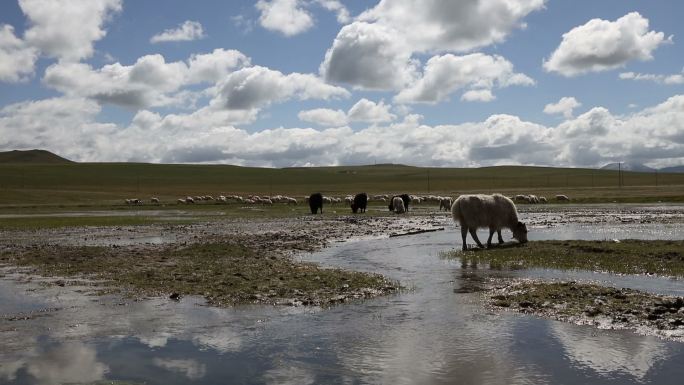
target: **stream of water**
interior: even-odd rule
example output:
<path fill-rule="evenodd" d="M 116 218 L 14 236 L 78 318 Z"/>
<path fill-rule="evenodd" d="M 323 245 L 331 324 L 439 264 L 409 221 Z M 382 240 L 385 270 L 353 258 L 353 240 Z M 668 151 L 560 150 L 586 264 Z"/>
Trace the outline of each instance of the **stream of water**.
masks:
<path fill-rule="evenodd" d="M 410 290 L 391 296 L 346 304 L 327 309 L 245 306 L 229 309 L 205 308 L 198 299 L 186 298 L 179 302 L 157 299 L 118 305 L 116 298 L 95 300 L 69 288 L 52 287 L 38 290 L 39 282 L 17 284 L 11 279 L 0 280 L 0 307 L 5 314 L 45 308 L 44 317 L 0 323 L 0 383 L 7 384 L 35 384 L 90 383 L 107 379 L 150 384 L 600 384 L 681 384 L 684 377 L 684 344 L 622 331 L 602 330 L 506 312 L 494 312 L 483 306 L 477 284 L 489 276 L 523 276 L 588 280 L 668 294 L 684 295 L 684 285 L 681 280 L 647 277 L 631 277 L 585 272 L 568 273 L 550 270 L 492 271 L 462 265 L 458 259 L 442 257 L 443 252 L 460 248 L 460 237 L 451 225 L 446 231 L 394 238 L 350 241 L 300 258 L 325 265 L 381 273 L 399 281 Z M 682 237 L 682 224 L 628 224 L 620 225 L 583 224 L 533 228 L 529 239 L 591 239 L 636 238 L 673 239 Z"/>

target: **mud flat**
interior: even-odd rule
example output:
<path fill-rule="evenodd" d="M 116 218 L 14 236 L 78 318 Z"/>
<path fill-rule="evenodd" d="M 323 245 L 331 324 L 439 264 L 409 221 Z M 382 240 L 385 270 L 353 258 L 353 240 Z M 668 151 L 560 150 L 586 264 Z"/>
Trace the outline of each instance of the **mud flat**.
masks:
<path fill-rule="evenodd" d="M 510 310 L 583 325 L 592 325 L 606 329 L 629 329 L 641 334 L 652 335 L 684 342 L 684 297 L 660 295 L 627 288 L 617 288 L 585 282 L 520 278 L 506 279 L 491 279 L 485 290 L 486 301 L 492 308 Z M 459 255 L 466 264 L 497 270 L 522 270 L 532 268 L 554 269 L 563 271 L 576 270 L 628 275 L 671 277 L 678 279 L 684 278 L 684 240 L 629 240 L 575 241 L 534 241 L 524 245 L 510 244 L 483 250 L 471 250 Z"/>
<path fill-rule="evenodd" d="M 497 287 L 486 294 L 488 303 L 495 308 L 504 308 L 523 313 L 532 314 L 580 325 L 591 325 L 604 329 L 629 329 L 645 335 L 653 335 L 678 341 L 684 341 L 684 301 L 683 297 L 662 296 L 625 288 L 620 289 L 591 284 L 572 282 L 547 282 L 531 280 L 516 280 Z"/>
<path fill-rule="evenodd" d="M 251 303 L 298 306 L 303 305 L 325 306 L 359 298 L 368 298 L 395 292 L 401 288 L 399 284 L 378 274 L 321 268 L 315 264 L 298 261 L 297 253 L 316 251 L 331 243 L 352 238 L 383 237 L 391 234 L 416 232 L 435 229 L 435 220 L 427 216 L 413 218 L 340 216 L 322 219 L 309 217 L 299 218 L 218 221 L 188 225 L 159 225 L 122 227 L 46 229 L 19 233 L 0 250 L 0 264 L 5 266 L 5 275 L 21 272 L 23 276 L 55 277 L 48 284 L 68 286 L 85 278 L 91 280 L 93 291 L 102 294 L 116 293 L 135 298 L 150 297 L 166 297 L 174 299 L 190 295 L 203 296 L 209 305 L 222 306 Z"/>

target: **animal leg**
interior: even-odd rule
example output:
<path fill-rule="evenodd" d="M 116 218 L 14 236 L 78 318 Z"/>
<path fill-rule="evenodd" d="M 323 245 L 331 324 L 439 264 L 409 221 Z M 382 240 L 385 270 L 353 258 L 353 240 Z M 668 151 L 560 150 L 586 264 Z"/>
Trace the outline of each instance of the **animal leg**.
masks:
<path fill-rule="evenodd" d="M 487 246 L 488 248 L 491 247 L 491 242 L 494 234 L 496 230 L 491 228 L 490 229 L 490 233 L 487 242 Z"/>
<path fill-rule="evenodd" d="M 478 247 L 482 248 L 484 247 L 480 241 L 478 237 L 476 232 L 476 228 L 470 228 L 469 231 L 472 237 L 476 242 L 478 246 Z"/>
<path fill-rule="evenodd" d="M 501 245 L 502 243 L 503 245 L 504 241 L 501 234 L 501 229 L 499 229 L 497 231 L 498 237 L 498 241 Z"/>
<path fill-rule="evenodd" d="M 465 226 L 461 226 L 462 244 L 462 250 L 467 250 L 467 246 L 466 239 L 468 231 L 468 228 Z"/>

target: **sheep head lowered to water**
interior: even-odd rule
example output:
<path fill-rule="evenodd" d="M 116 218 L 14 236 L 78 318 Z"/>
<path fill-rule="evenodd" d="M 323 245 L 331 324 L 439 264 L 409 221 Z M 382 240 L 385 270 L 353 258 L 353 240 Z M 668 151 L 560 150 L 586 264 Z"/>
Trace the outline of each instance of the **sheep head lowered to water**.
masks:
<path fill-rule="evenodd" d="M 487 228 L 491 231 L 486 245 L 491 246 L 491 241 L 494 233 L 497 232 L 499 244 L 504 242 L 501 233 L 501 228 L 509 228 L 513 233 L 513 237 L 521 243 L 527 243 L 527 229 L 526 225 L 518 220 L 518 214 L 515 205 L 511 199 L 499 194 L 492 195 L 462 195 L 454 202 L 451 208 L 453 219 L 460 224 L 463 243 L 463 250 L 467 249 L 466 239 L 468 231 L 479 247 L 483 247 L 477 236 L 476 231 L 479 228 Z"/>

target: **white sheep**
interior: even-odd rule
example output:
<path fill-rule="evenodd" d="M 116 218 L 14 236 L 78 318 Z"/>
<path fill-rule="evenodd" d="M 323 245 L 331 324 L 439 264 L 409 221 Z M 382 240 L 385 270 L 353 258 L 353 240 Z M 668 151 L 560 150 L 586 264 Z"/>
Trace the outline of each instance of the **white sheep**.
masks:
<path fill-rule="evenodd" d="M 297 199 L 296 199 L 292 197 L 285 197 L 286 201 L 288 205 L 297 205 L 298 203 Z"/>
<path fill-rule="evenodd" d="M 393 211 L 398 214 L 404 213 L 405 212 L 405 208 L 404 203 L 401 197 L 398 196 L 393 198 L 392 203 Z"/>
<path fill-rule="evenodd" d="M 177 201 L 177 204 L 185 204 L 186 202 L 186 200 L 181 198 L 180 197 Z"/>
<path fill-rule="evenodd" d="M 150 202 L 154 204 L 158 204 L 160 203 L 159 198 L 155 197 L 152 197 L 150 201 L 152 201 Z"/>
<path fill-rule="evenodd" d="M 527 243 L 527 229 L 526 225 L 518 220 L 518 215 L 516 207 L 512 200 L 500 194 L 488 195 L 481 195 L 462 195 L 454 202 L 451 208 L 453 219 L 460 223 L 463 246 L 463 251 L 467 249 L 466 239 L 468 231 L 479 247 L 483 247 L 477 236 L 476 232 L 478 228 L 488 228 L 490 232 L 487 242 L 487 246 L 490 247 L 494 232 L 497 232 L 499 244 L 504 242 L 501 233 L 501 228 L 509 228 L 513 233 L 513 237 L 521 243 Z"/>
<path fill-rule="evenodd" d="M 556 195 L 556 200 L 561 201 L 568 201 L 570 200 L 568 196 L 559 194 L 560 195 Z"/>

